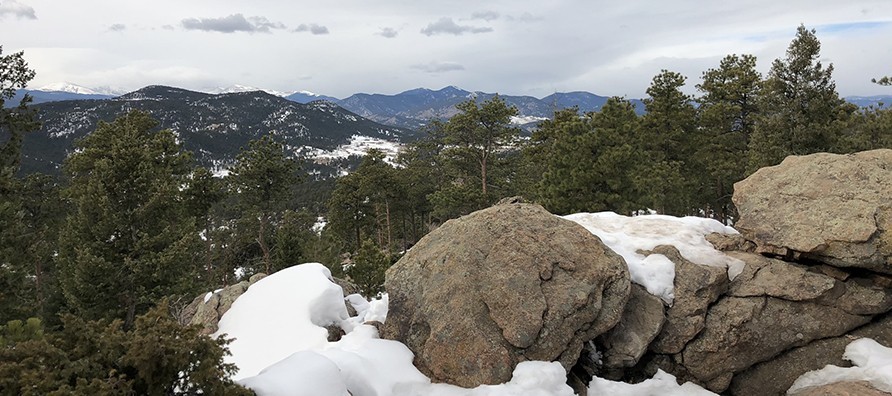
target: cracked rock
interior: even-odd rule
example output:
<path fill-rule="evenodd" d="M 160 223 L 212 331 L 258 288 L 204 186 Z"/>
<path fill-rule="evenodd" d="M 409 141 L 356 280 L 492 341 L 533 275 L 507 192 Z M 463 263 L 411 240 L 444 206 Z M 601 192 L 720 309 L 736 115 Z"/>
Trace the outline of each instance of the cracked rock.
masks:
<path fill-rule="evenodd" d="M 612 328 L 619 321 L 630 292 L 629 274 L 623 259 L 608 248 L 596 237 L 577 224 L 550 214 L 538 205 L 519 203 L 505 203 L 447 222 L 423 238 L 387 272 L 385 285 L 390 299 L 388 318 L 381 331 L 382 337 L 403 342 L 415 353 L 415 366 L 433 380 L 470 388 L 485 384 L 509 382 L 514 367 L 520 362 L 529 360 L 558 361 L 568 370 L 579 358 L 583 344 Z"/>

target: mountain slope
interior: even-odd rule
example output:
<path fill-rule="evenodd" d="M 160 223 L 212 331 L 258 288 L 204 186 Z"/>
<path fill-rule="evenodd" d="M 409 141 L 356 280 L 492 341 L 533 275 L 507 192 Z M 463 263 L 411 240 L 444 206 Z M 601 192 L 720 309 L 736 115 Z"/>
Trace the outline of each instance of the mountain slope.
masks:
<path fill-rule="evenodd" d="M 225 168 L 232 164 L 239 150 L 251 140 L 270 133 L 283 140 L 290 151 L 301 155 L 335 150 L 339 146 L 349 143 L 354 136 L 363 136 L 396 142 L 412 133 L 404 129 L 386 126 L 367 120 L 328 102 L 321 101 L 308 104 L 301 104 L 259 91 L 215 95 L 162 86 L 150 86 L 112 99 L 63 101 L 35 105 L 42 123 L 40 131 L 26 136 L 23 152 L 23 172 L 41 171 L 54 172 L 70 150 L 74 141 L 93 131 L 101 120 L 108 122 L 129 110 L 144 110 L 160 121 L 160 127 L 171 129 L 177 134 L 185 149 L 192 151 L 199 163 L 219 169 Z"/>

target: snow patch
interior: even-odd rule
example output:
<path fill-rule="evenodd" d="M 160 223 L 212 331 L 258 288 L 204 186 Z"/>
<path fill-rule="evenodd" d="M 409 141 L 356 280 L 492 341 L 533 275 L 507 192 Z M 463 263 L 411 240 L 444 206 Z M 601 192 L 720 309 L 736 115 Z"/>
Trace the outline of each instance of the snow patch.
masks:
<path fill-rule="evenodd" d="M 892 348 L 888 348 L 869 338 L 864 338 L 851 342 L 846 348 L 843 358 L 852 362 L 856 366 L 844 368 L 832 365 L 828 365 L 821 369 L 805 373 L 796 380 L 786 393 L 790 394 L 805 388 L 846 381 L 868 381 L 875 388 L 882 391 L 892 393 Z"/>
<path fill-rule="evenodd" d="M 637 384 L 631 384 L 620 382 L 616 382 L 596 377 L 594 377 L 589 385 L 588 393 L 592 395 L 635 396 L 717 396 L 715 393 L 708 391 L 697 385 L 689 382 L 679 385 L 674 376 L 658 369 L 657 373 L 652 378 Z"/>
<path fill-rule="evenodd" d="M 740 260 L 732 258 L 715 249 L 704 237 L 710 233 L 737 234 L 736 230 L 715 220 L 698 217 L 677 217 L 662 215 L 623 216 L 612 212 L 570 214 L 562 218 L 576 222 L 598 237 L 612 250 L 623 257 L 629 268 L 632 281 L 644 287 L 652 294 L 671 304 L 674 298 L 674 288 L 675 266 L 667 257 L 659 254 L 643 255 L 639 251 L 649 251 L 660 245 L 673 245 L 687 261 L 701 265 L 727 268 L 729 278 L 733 280 L 742 271 L 745 264 Z"/>
<path fill-rule="evenodd" d="M 547 117 L 527 116 L 511 116 L 510 119 L 511 124 L 518 125 L 523 125 L 531 123 L 543 121 L 548 119 Z"/>
<path fill-rule="evenodd" d="M 385 161 L 394 166 L 396 157 L 402 147 L 401 143 L 368 136 L 358 135 L 353 135 L 347 144 L 341 145 L 331 151 L 326 151 L 318 149 L 312 150 L 307 150 L 308 157 L 312 158 L 318 163 L 327 163 L 336 159 L 343 159 L 352 156 L 364 156 L 370 149 L 376 149 L 383 152 L 385 156 Z"/>

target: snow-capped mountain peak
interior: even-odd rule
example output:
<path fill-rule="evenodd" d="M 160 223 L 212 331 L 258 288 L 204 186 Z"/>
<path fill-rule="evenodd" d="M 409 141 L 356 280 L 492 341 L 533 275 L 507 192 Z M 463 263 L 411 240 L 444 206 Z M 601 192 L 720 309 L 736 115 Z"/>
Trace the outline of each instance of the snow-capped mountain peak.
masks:
<path fill-rule="evenodd" d="M 243 85 L 237 84 L 226 87 L 220 87 L 213 90 L 208 93 L 217 94 L 221 94 L 236 93 L 258 91 L 262 91 L 273 95 L 285 97 L 291 94 L 294 92 L 284 92 L 266 89 Z"/>
<path fill-rule="evenodd" d="M 41 87 L 34 89 L 38 91 L 51 92 L 64 92 L 80 94 L 93 95 L 100 95 L 101 93 L 95 90 L 68 82 L 59 82 L 45 85 Z"/>

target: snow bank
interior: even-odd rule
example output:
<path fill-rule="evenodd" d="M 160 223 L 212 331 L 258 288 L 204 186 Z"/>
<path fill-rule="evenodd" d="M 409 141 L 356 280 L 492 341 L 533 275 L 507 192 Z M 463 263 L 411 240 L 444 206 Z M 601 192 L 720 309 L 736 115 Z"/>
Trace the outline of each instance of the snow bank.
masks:
<path fill-rule="evenodd" d="M 472 389 L 445 384 L 434 384 L 412 364 L 413 354 L 403 343 L 380 339 L 376 327 L 363 323 L 386 320 L 388 299 L 386 294 L 379 300 L 368 301 L 356 294 L 344 297 L 342 289 L 331 281 L 330 271 L 320 264 L 312 263 L 299 265 L 275 273 L 253 284 L 221 319 L 218 334 L 225 333 L 236 340 L 229 346 L 232 354 L 226 361 L 236 364 L 240 370 L 233 378 L 259 395 L 299 395 L 340 396 L 349 394 L 361 396 L 570 396 L 574 393 L 566 383 L 566 370 L 557 362 L 523 362 L 516 367 L 509 382 L 498 385 L 485 385 Z M 593 381 L 593 390 L 610 389 L 610 392 L 589 394 L 639 395 L 667 394 L 664 389 L 684 391 L 697 396 L 700 389 L 691 385 L 678 386 L 670 375 L 663 373 L 642 385 L 622 385 L 602 380 Z M 321 326 L 334 323 L 339 325 L 348 333 L 336 342 L 327 342 L 327 331 Z M 358 315 L 348 319 L 344 300 L 356 309 Z"/>
<path fill-rule="evenodd" d="M 637 252 L 641 250 L 651 250 L 660 245 L 673 245 L 685 259 L 697 264 L 727 268 L 730 280 L 735 278 L 743 269 L 744 265 L 742 261 L 729 257 L 714 248 L 704 237 L 710 233 L 737 234 L 736 230 L 712 219 L 697 217 L 677 217 L 662 215 L 623 216 L 612 212 L 570 214 L 562 218 L 576 222 L 598 237 L 610 248 L 624 258 L 629 268 L 632 281 L 644 287 L 652 294 L 671 304 L 674 298 L 674 288 L 675 266 L 667 257 L 659 254 L 644 255 Z"/>
<path fill-rule="evenodd" d="M 819 386 L 844 381 L 869 381 L 874 388 L 882 391 L 892 393 L 892 348 L 888 348 L 869 338 L 863 338 L 850 343 L 846 348 L 843 358 L 852 362 L 856 366 L 845 368 L 827 364 L 823 369 L 807 372 L 798 378 L 787 392 L 789 394 L 807 387 Z"/>
<path fill-rule="evenodd" d="M 322 326 L 340 323 L 348 317 L 341 287 L 331 282 L 331 272 L 321 264 L 311 263 L 291 267 L 259 280 L 234 302 L 231 308 L 224 314 L 219 323 L 219 329 L 215 335 L 225 334 L 234 341 L 228 346 L 232 354 L 225 361 L 233 363 L 240 369 L 232 378 L 236 380 L 256 375 L 263 369 L 287 357 L 295 352 L 325 346 L 327 342 L 327 331 Z"/>
<path fill-rule="evenodd" d="M 637 384 L 631 384 L 611 381 L 595 377 L 590 384 L 588 392 L 592 395 L 633 396 L 716 396 L 716 394 L 692 383 L 687 383 L 678 385 L 675 377 L 659 369 L 654 377 Z"/>

